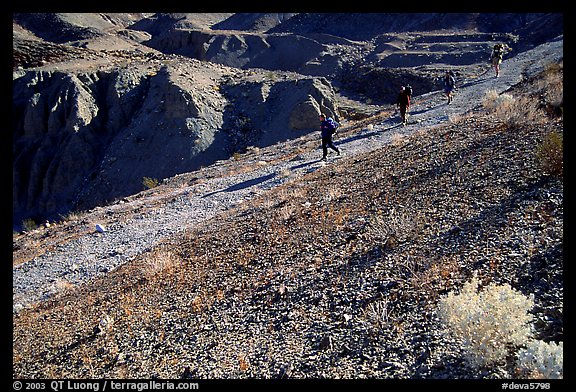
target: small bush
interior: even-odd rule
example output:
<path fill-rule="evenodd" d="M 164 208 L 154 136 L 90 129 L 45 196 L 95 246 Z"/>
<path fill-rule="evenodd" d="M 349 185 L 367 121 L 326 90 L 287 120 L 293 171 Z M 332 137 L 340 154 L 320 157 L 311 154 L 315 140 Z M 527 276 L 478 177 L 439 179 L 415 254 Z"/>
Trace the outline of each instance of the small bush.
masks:
<path fill-rule="evenodd" d="M 155 187 L 158 186 L 159 182 L 157 179 L 148 177 L 144 177 L 142 183 L 146 189 L 150 189 Z"/>
<path fill-rule="evenodd" d="M 504 101 L 496 110 L 496 115 L 508 126 L 517 128 L 526 125 L 541 124 L 546 121 L 545 113 L 539 108 L 539 103 L 536 99 L 527 97 L 521 97 L 519 98 L 514 98 Z"/>
<path fill-rule="evenodd" d="M 22 226 L 23 230 L 26 231 L 31 231 L 36 229 L 37 228 L 37 224 L 36 223 L 33 219 L 29 218 L 24 220 L 23 219 Z"/>
<path fill-rule="evenodd" d="M 510 127 L 518 127 L 524 125 L 542 123 L 545 121 L 545 115 L 543 111 L 539 109 L 539 103 L 536 99 L 527 97 L 521 97 L 517 98 L 507 93 L 499 94 L 493 90 L 488 90 L 483 99 L 483 107 L 494 113 L 497 118 Z"/>
<path fill-rule="evenodd" d="M 391 311 L 389 307 L 389 303 L 387 299 L 382 299 L 377 301 L 376 301 L 369 304 L 364 311 L 364 315 L 369 322 L 379 329 L 387 327 L 390 320 Z"/>
<path fill-rule="evenodd" d="M 475 275 L 470 282 L 465 284 L 460 294 L 450 293 L 439 301 L 438 310 L 438 315 L 455 337 L 461 341 L 466 352 L 465 358 L 470 365 L 476 368 L 484 367 L 501 362 L 505 360 L 511 348 L 524 344 L 532 333 L 531 326 L 532 316 L 528 313 L 535 303 L 532 297 L 526 297 L 514 290 L 507 284 L 501 285 L 489 284 L 482 291 L 478 291 L 479 280 Z"/>
<path fill-rule="evenodd" d="M 559 63 L 553 63 L 546 66 L 542 76 L 538 81 L 537 87 L 538 86 L 541 96 L 545 98 L 545 102 L 550 106 L 557 115 L 563 115 L 563 62 Z"/>
<path fill-rule="evenodd" d="M 500 96 L 496 90 L 494 90 L 490 89 L 485 92 L 482 102 L 483 107 L 488 110 L 491 111 L 495 110 L 499 102 Z M 509 94 L 504 94 L 507 95 Z"/>
<path fill-rule="evenodd" d="M 550 132 L 545 137 L 542 143 L 537 147 L 536 154 L 536 161 L 543 171 L 552 175 L 559 176 L 563 176 L 563 134 L 560 132 Z"/>
<path fill-rule="evenodd" d="M 563 379 L 563 341 L 558 344 L 552 342 L 548 343 L 541 341 L 534 340 L 529 342 L 525 348 L 520 350 L 517 355 L 517 360 L 518 370 L 521 377 L 532 378 L 555 379 Z"/>

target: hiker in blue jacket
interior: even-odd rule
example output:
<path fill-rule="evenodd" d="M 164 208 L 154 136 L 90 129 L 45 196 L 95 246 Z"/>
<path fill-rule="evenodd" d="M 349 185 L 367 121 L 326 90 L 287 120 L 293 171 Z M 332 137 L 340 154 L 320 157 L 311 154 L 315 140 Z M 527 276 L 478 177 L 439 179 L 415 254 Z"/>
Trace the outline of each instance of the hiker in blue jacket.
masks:
<path fill-rule="evenodd" d="M 453 96 L 453 90 L 454 92 L 456 82 L 455 77 L 453 72 L 451 71 L 446 70 L 444 80 L 444 92 L 446 96 L 448 99 L 447 103 L 449 104 L 452 102 Z"/>
<path fill-rule="evenodd" d="M 333 143 L 332 137 L 336 130 L 337 125 L 333 119 L 329 117 L 327 118 L 325 114 L 321 113 L 319 117 L 320 119 L 320 127 L 322 142 L 323 155 L 322 160 L 326 160 L 327 155 L 328 151 L 328 147 L 337 152 L 338 155 L 340 155 L 340 151 Z"/>

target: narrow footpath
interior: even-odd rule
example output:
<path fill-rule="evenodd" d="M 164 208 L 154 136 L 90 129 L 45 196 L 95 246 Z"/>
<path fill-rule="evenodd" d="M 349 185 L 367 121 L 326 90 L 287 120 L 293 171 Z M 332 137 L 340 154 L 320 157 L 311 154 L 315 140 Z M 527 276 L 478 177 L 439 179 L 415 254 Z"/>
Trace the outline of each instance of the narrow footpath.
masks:
<path fill-rule="evenodd" d="M 497 79 L 491 69 L 474 81 L 458 86 L 453 102 L 449 105 L 440 90 L 414 97 L 409 124 L 402 127 L 396 115 L 348 137 L 335 139 L 344 154 L 340 158 L 330 155 L 327 163 L 319 161 L 320 152 L 316 150 L 301 154 L 297 160 L 283 160 L 263 166 L 256 166 L 249 172 L 223 177 L 215 177 L 174 192 L 173 197 L 159 209 L 141 214 L 110 226 L 103 233 L 93 232 L 62 244 L 33 259 L 13 267 L 13 312 L 17 312 L 30 305 L 47 298 L 59 291 L 63 284 L 80 284 L 110 271 L 127 262 L 163 240 L 208 220 L 217 214 L 298 176 L 319 169 L 337 159 L 346 159 L 381 147 L 391 142 L 393 135 L 405 136 L 428 127 L 440 125 L 479 107 L 487 91 L 492 90 L 502 93 L 528 76 L 532 76 L 543 70 L 548 65 L 563 59 L 563 36 L 553 41 L 542 45 L 504 61 L 501 68 L 501 76 Z M 109 206 L 109 213 L 113 214 L 115 206 Z M 289 171 L 291 176 L 280 175 Z"/>

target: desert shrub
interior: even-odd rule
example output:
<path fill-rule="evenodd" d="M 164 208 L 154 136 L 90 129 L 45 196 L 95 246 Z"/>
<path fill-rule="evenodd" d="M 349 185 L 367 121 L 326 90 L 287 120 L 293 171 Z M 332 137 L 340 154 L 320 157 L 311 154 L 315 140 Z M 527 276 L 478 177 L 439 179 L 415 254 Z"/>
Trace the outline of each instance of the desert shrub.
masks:
<path fill-rule="evenodd" d="M 28 219 L 24 219 L 22 223 L 22 227 L 24 231 L 31 231 L 36 229 L 37 228 L 37 224 L 36 223 L 33 219 L 29 218 Z"/>
<path fill-rule="evenodd" d="M 540 95 L 545 98 L 545 102 L 552 107 L 557 114 L 563 114 L 563 62 L 558 63 L 552 63 L 547 65 L 540 78 L 538 81 L 537 85 Z"/>
<path fill-rule="evenodd" d="M 511 127 L 520 127 L 521 125 L 543 123 L 545 120 L 545 114 L 539 107 L 539 103 L 536 99 L 528 97 L 515 97 L 507 93 L 499 94 L 493 90 L 487 90 L 482 102 L 484 108 L 493 113 L 500 120 L 505 124 Z"/>
<path fill-rule="evenodd" d="M 521 349 L 517 354 L 517 364 L 519 373 L 521 377 L 532 378 L 559 379 L 563 379 L 563 342 L 557 343 L 553 342 L 547 343 L 543 341 L 533 340 L 528 343 L 525 348 Z"/>
<path fill-rule="evenodd" d="M 392 248 L 401 243 L 414 240 L 420 235 L 426 222 L 422 214 L 417 211 L 410 211 L 400 208 L 393 208 L 384 216 L 379 214 L 372 217 L 369 222 L 369 231 L 374 241 L 381 245 Z"/>
<path fill-rule="evenodd" d="M 508 284 L 498 285 L 491 283 L 482 290 L 478 290 L 479 280 L 475 275 L 471 281 L 464 285 L 459 295 L 451 292 L 440 300 L 438 306 L 438 316 L 448 329 L 462 344 L 465 351 L 465 358 L 470 365 L 476 368 L 484 367 L 504 361 L 511 349 L 525 343 L 532 334 L 531 325 L 532 315 L 528 313 L 534 304 L 533 296 L 527 297 L 511 288 Z"/>
<path fill-rule="evenodd" d="M 364 311 L 364 315 L 367 320 L 373 325 L 378 328 L 386 328 L 390 320 L 391 311 L 389 305 L 388 299 L 382 299 L 376 301 L 369 304 Z"/>
<path fill-rule="evenodd" d="M 554 131 L 547 134 L 541 144 L 536 148 L 536 161 L 543 171 L 552 175 L 559 176 L 563 175 L 563 133 Z"/>
<path fill-rule="evenodd" d="M 496 90 L 490 89 L 485 92 L 482 102 L 482 106 L 486 109 L 490 111 L 493 111 L 496 107 L 498 102 L 499 96 L 498 92 Z"/>
<path fill-rule="evenodd" d="M 512 97 L 502 101 L 501 105 L 496 108 L 496 116 L 509 126 L 514 127 L 519 127 L 525 125 L 540 124 L 545 121 L 545 114 L 539 107 L 539 103 L 536 99 L 528 97 L 522 97 L 516 98 Z"/>
<path fill-rule="evenodd" d="M 158 186 L 159 183 L 157 179 L 148 177 L 144 177 L 142 181 L 142 183 L 146 189 L 150 189 L 155 187 Z"/>

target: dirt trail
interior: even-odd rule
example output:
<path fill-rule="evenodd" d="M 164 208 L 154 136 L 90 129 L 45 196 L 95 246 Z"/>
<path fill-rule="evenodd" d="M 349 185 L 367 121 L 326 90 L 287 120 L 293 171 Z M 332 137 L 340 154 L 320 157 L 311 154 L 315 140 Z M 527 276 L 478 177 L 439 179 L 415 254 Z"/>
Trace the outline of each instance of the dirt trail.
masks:
<path fill-rule="evenodd" d="M 221 177 L 215 177 L 173 192 L 163 205 L 107 227 L 104 233 L 88 232 L 29 261 L 13 267 L 13 311 L 17 312 L 27 306 L 49 297 L 65 285 L 82 283 L 122 265 L 161 241 L 205 221 L 236 204 L 246 201 L 267 190 L 334 162 L 334 155 L 329 156 L 328 164 L 320 161 L 321 151 L 315 150 L 300 154 L 296 160 L 281 160 L 261 166 L 255 165 L 252 171 Z M 376 149 L 390 142 L 394 134 L 405 135 L 449 121 L 451 117 L 461 115 L 480 105 L 487 90 L 494 90 L 500 93 L 521 81 L 524 76 L 531 76 L 542 70 L 549 64 L 563 60 L 563 36 L 555 40 L 506 60 L 502 64 L 500 77 L 496 78 L 491 69 L 475 80 L 458 87 L 453 103 L 448 105 L 441 91 L 414 97 L 409 126 L 402 127 L 396 115 L 352 135 L 337 137 L 336 142 L 343 152 L 342 160 Z M 107 213 L 113 214 L 116 207 L 110 206 Z"/>

